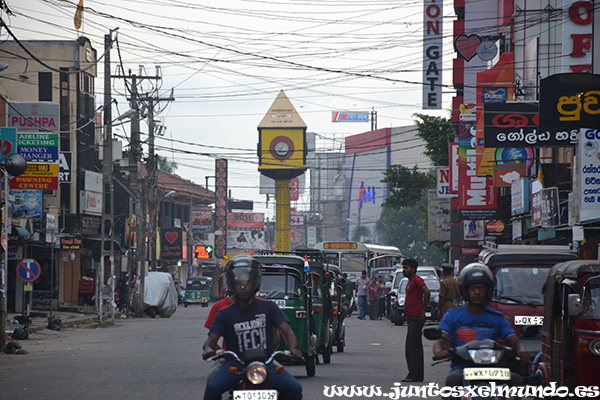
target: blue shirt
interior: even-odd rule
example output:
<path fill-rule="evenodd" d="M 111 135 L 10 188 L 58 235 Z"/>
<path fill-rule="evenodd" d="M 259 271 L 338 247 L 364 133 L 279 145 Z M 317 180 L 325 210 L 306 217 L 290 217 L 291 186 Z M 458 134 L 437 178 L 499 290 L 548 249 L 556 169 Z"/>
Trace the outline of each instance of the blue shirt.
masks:
<path fill-rule="evenodd" d="M 270 356 L 274 350 L 273 328 L 278 326 L 285 322 L 289 322 L 289 320 L 283 313 L 276 304 L 270 301 L 254 298 L 248 308 L 241 307 L 236 303 L 220 310 L 217 314 L 211 326 L 209 334 L 213 333 L 223 337 L 228 349 L 243 358 L 246 350 L 265 350 L 266 356 Z"/>
<path fill-rule="evenodd" d="M 444 315 L 440 324 L 440 329 L 450 335 L 452 346 L 457 347 L 474 340 L 482 339 L 501 340 L 505 341 L 510 334 L 516 334 L 506 318 L 502 313 L 487 306 L 483 313 L 479 315 L 472 314 L 468 311 L 466 305 L 461 307 L 450 309 Z M 453 365 L 453 369 L 458 368 Z"/>

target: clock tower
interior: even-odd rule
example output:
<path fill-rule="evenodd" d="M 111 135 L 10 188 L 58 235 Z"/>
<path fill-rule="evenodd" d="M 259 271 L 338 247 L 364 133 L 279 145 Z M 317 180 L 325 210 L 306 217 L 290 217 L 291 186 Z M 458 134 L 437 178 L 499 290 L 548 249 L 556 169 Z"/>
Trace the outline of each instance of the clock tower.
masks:
<path fill-rule="evenodd" d="M 304 173 L 306 169 L 306 125 L 282 89 L 258 126 L 259 138 L 258 149 L 259 165 L 258 170 L 264 175 L 275 180 L 276 216 L 276 250 L 290 252 L 289 222 L 290 202 L 290 189 L 289 184 L 290 180 Z"/>

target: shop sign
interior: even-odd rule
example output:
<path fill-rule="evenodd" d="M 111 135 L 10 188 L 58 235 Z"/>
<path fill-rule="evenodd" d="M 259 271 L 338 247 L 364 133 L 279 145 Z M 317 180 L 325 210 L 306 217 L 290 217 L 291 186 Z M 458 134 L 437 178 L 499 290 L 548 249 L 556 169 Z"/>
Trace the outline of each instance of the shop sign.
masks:
<path fill-rule="evenodd" d="M 264 229 L 264 213 L 255 213 L 233 212 L 229 212 L 227 215 L 227 228 L 241 228 L 260 229 Z"/>
<path fill-rule="evenodd" d="M 518 164 L 515 163 L 511 164 L 502 164 L 493 166 L 494 182 L 494 186 L 498 187 L 507 186 L 511 186 L 512 182 L 513 182 L 525 176 L 526 176 L 527 168 L 525 164 L 522 163 Z"/>
<path fill-rule="evenodd" d="M 562 55 L 561 59 L 563 64 L 562 72 L 567 73 L 592 73 L 592 49 L 593 19 L 594 9 L 592 1 L 572 0 L 565 0 L 562 7 L 563 11 L 562 38 Z"/>
<path fill-rule="evenodd" d="M 54 190 L 58 189 L 58 163 L 47 163 L 31 162 L 27 164 L 27 169 L 22 175 L 15 177 L 10 180 L 10 189 L 31 189 Z"/>
<path fill-rule="evenodd" d="M 12 218 L 17 219 L 42 219 L 42 190 L 36 189 L 25 189 L 23 190 L 11 190 L 11 194 L 15 200 L 12 203 Z"/>
<path fill-rule="evenodd" d="M 581 136 L 578 148 L 578 160 L 574 176 L 575 183 L 574 188 L 576 202 L 575 207 L 579 209 L 579 219 L 576 223 L 582 223 L 600 218 L 600 158 L 600 130 L 592 129 L 581 129 Z"/>
<path fill-rule="evenodd" d="M 11 101 L 7 103 L 7 117 L 6 119 L 8 127 L 13 127 L 19 130 L 29 130 L 33 129 L 44 130 L 58 130 L 60 121 L 59 104 L 51 102 L 37 102 L 15 101 Z"/>
<path fill-rule="evenodd" d="M 434 0 L 424 0 L 424 7 L 423 48 L 423 88 L 422 109 L 441 109 L 442 97 L 442 74 L 443 68 L 442 61 L 443 39 L 443 13 L 442 2 Z"/>
<path fill-rule="evenodd" d="M 361 111 L 357 112 L 347 111 L 332 111 L 332 122 L 369 122 L 369 111 Z"/>
<path fill-rule="evenodd" d="M 102 216 L 103 208 L 102 194 L 85 190 L 80 190 L 80 211 L 82 214 L 95 215 Z"/>
<path fill-rule="evenodd" d="M 517 147 L 540 146 L 544 145 L 544 135 L 538 135 L 538 102 L 508 102 L 506 103 L 493 103 L 484 105 L 484 141 L 485 147 L 491 148 L 498 147 Z"/>
<path fill-rule="evenodd" d="M 160 228 L 160 260 L 179 260 L 183 259 L 183 241 L 182 228 L 177 228 L 174 227 L 170 228 Z"/>
<path fill-rule="evenodd" d="M 27 160 L 45 161 L 58 160 L 58 133 L 19 132 L 17 134 L 17 153 L 22 155 Z"/>
<path fill-rule="evenodd" d="M 529 182 L 527 177 L 524 177 L 516 181 L 513 181 L 511 185 L 511 216 L 520 215 L 529 212 Z"/>
<path fill-rule="evenodd" d="M 455 196 L 450 192 L 450 167 L 437 167 L 437 198 L 450 198 Z"/>
<path fill-rule="evenodd" d="M 82 245 L 82 239 L 77 237 L 61 237 L 60 240 L 61 250 L 80 250 Z"/>
<path fill-rule="evenodd" d="M 205 206 L 192 206 L 192 231 L 212 231 L 212 208 Z"/>
<path fill-rule="evenodd" d="M 72 183 L 72 176 L 71 172 L 72 168 L 72 152 L 61 152 L 59 155 L 59 183 Z"/>

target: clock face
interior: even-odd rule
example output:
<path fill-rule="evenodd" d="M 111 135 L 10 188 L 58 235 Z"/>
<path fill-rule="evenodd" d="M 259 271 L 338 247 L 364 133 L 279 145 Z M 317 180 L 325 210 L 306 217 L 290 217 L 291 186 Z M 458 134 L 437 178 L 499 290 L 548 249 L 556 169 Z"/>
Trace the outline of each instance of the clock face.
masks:
<path fill-rule="evenodd" d="M 275 144 L 274 150 L 277 155 L 281 157 L 285 156 L 289 151 L 290 149 L 288 144 L 284 141 L 280 141 Z"/>
<path fill-rule="evenodd" d="M 285 161 L 291 158 L 295 150 L 293 141 L 289 137 L 281 135 L 283 136 L 278 136 L 272 139 L 269 146 L 269 150 L 272 157 L 276 159 L 281 161 Z"/>

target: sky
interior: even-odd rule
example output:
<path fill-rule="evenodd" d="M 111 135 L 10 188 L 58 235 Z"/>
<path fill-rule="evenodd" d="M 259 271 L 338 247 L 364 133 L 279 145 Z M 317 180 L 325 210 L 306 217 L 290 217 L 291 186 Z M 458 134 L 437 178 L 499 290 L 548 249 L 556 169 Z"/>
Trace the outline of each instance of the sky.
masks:
<path fill-rule="evenodd" d="M 449 117 L 451 90 L 452 31 L 453 9 L 451 1 L 444 1 L 444 62 L 442 110 L 422 110 L 423 1 L 409 0 L 294 0 L 85 0 L 82 29 L 76 30 L 73 22 L 78 0 L 5 0 L 14 15 L 0 15 L 20 40 L 73 40 L 82 35 L 90 39 L 99 56 L 103 53 L 105 35 L 116 28 L 117 41 L 111 51 L 111 69 L 113 74 L 131 71 L 139 75 L 156 75 L 159 67 L 162 78 L 159 85 L 147 80 L 139 90 L 150 93 L 155 89 L 160 97 L 169 97 L 173 89 L 174 102 L 160 102 L 157 118 L 165 128 L 162 136 L 156 139 L 157 153 L 176 163 L 178 167 L 175 173 L 205 187 L 206 176 L 214 176 L 214 160 L 221 157 L 229 159 L 229 185 L 233 199 L 254 200 L 254 211 L 274 215 L 274 201 L 266 208 L 266 197 L 259 194 L 258 158 L 256 154 L 258 139 L 257 126 L 282 88 L 307 125 L 307 131 L 317 133 L 317 149 L 321 151 L 343 151 L 344 136 L 370 131 L 370 123 L 331 123 L 331 111 L 377 111 L 379 128 L 413 125 L 415 112 Z M 112 86 L 113 96 L 119 101 L 112 111 L 114 117 L 129 110 L 124 80 L 114 79 Z M 103 65 L 96 83 L 97 106 L 103 102 Z M 308 196 L 306 192 L 295 206 L 301 210 L 308 208 Z M 115 135 L 129 136 L 128 126 L 113 129 Z M 2 30 L 0 40 L 10 40 L 9 34 Z M 143 140 L 148 124 L 141 123 Z M 214 180 L 209 177 L 209 189 L 213 188 Z"/>

